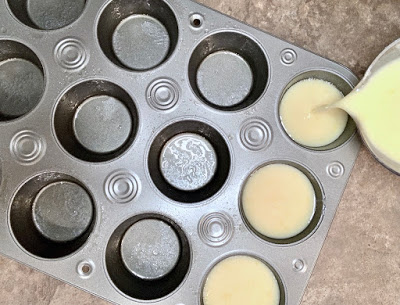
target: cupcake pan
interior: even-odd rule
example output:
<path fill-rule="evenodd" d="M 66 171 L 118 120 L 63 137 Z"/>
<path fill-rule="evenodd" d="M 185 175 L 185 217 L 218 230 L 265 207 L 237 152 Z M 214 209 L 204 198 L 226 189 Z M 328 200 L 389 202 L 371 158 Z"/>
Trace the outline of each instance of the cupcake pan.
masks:
<path fill-rule="evenodd" d="M 0 251 L 5 255 L 117 304 L 145 304 L 200 305 L 204 282 L 210 269 L 222 259 L 234 254 L 244 254 L 259 258 L 269 266 L 277 277 L 281 290 L 281 305 L 299 303 L 335 213 L 358 152 L 360 144 L 352 120 L 339 140 L 326 147 L 313 149 L 295 144 L 284 131 L 279 118 L 279 102 L 285 91 L 295 82 L 311 77 L 331 81 L 346 95 L 357 83 L 357 78 L 346 68 L 191 1 L 157 0 L 72 1 L 53 2 L 44 0 L 0 0 Z M 255 233 L 242 214 L 240 196 L 245 181 L 254 170 L 268 163 L 283 163 L 295 166 L 309 177 L 316 191 L 317 209 L 309 227 L 299 235 L 287 240 L 272 240 Z"/>

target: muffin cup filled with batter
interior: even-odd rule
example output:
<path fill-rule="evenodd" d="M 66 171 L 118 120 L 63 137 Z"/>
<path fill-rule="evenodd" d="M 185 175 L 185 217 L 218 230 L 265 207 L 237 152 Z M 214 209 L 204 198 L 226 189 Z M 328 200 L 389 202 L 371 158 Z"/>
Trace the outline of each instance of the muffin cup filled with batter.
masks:
<path fill-rule="evenodd" d="M 283 92 L 279 106 L 279 118 L 283 128 L 286 133 L 293 141 L 302 146 L 314 150 L 322 151 L 335 148 L 343 144 L 355 133 L 356 129 L 354 121 L 342 109 L 336 109 L 322 110 L 322 108 L 328 105 L 340 100 L 352 90 L 352 86 L 344 79 L 340 76 L 327 71 L 316 70 L 303 73 L 294 78 L 287 86 Z"/>
<path fill-rule="evenodd" d="M 270 242 L 280 244 L 289 244 L 297 242 L 304 239 L 312 234 L 318 225 L 321 219 L 323 211 L 323 196 L 322 191 L 318 183 L 310 172 L 297 164 L 289 161 L 274 161 L 258 168 L 249 176 L 243 186 L 240 199 L 243 218 L 252 231 L 257 235 L 263 239 Z"/>
<path fill-rule="evenodd" d="M 285 303 L 284 287 L 276 271 L 267 264 L 259 259 L 248 255 L 235 255 L 224 259 L 215 265 L 208 274 L 203 285 L 202 296 L 202 305 L 240 305 L 244 304 L 249 305 L 279 305 Z"/>

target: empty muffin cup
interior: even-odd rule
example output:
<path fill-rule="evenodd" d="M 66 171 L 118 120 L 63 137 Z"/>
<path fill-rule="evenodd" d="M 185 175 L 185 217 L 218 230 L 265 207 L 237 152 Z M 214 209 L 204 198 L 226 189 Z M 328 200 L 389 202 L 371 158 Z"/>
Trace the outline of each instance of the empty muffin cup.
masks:
<path fill-rule="evenodd" d="M 199 90 L 206 100 L 215 105 L 221 107 L 232 107 L 242 102 L 250 94 L 253 84 L 253 76 L 251 68 L 247 62 L 239 55 L 228 51 L 218 51 L 207 56 L 200 65 L 197 72 L 197 85 Z"/>
<path fill-rule="evenodd" d="M 19 189 L 12 202 L 10 213 L 10 222 L 12 231 L 16 239 L 22 247 L 30 253 L 39 257 L 53 259 L 63 257 L 73 253 L 83 246 L 93 229 L 96 215 L 93 200 L 91 195 L 85 187 L 76 179 L 68 175 L 57 173 L 45 173 L 32 178 Z"/>
<path fill-rule="evenodd" d="M 183 231 L 176 223 L 164 216 L 153 214 L 144 214 L 132 217 L 120 225 L 114 232 L 111 237 L 107 246 L 106 255 L 106 267 L 111 280 L 120 291 L 132 298 L 142 300 L 155 300 L 163 297 L 171 293 L 180 286 L 188 271 L 191 259 L 191 255 L 188 241 Z"/>
<path fill-rule="evenodd" d="M 318 183 L 310 172 L 297 164 L 289 161 L 275 161 L 262 166 L 254 171 L 247 179 L 242 189 L 240 197 L 242 215 L 246 223 L 252 231 L 265 240 L 277 244 L 288 244 L 297 242 L 304 239 L 312 234 L 320 223 L 323 211 L 323 197 L 321 189 Z"/>
<path fill-rule="evenodd" d="M 134 275 L 145 280 L 153 280 L 164 277 L 173 270 L 179 259 L 180 253 L 180 244 L 179 239 L 173 228 L 163 221 L 155 219 L 144 219 L 132 225 L 125 233 L 122 239 L 121 246 L 121 256 L 126 268 Z"/>
<path fill-rule="evenodd" d="M 86 4 L 86 0 L 59 0 L 55 1 L 51 0 L 8 0 L 9 7 L 15 16 L 24 24 L 33 28 L 44 30 L 53 30 L 62 28 L 74 22 L 81 16 Z"/>
<path fill-rule="evenodd" d="M 111 1 L 103 11 L 98 26 L 98 37 L 101 47 L 108 58 L 114 63 L 124 68 L 135 71 L 143 71 L 155 68 L 167 60 L 172 53 L 177 43 L 178 33 L 178 27 L 176 19 L 173 12 L 165 2 L 160 0 L 138 1 L 121 0 L 119 1 Z M 118 14 L 113 13 L 118 10 Z"/>
<path fill-rule="evenodd" d="M 54 119 L 54 124 L 57 137 L 61 144 L 71 155 L 88 162 L 98 162 L 107 161 L 117 157 L 123 153 L 132 143 L 135 137 L 138 124 L 138 119 L 136 107 L 128 93 L 118 86 L 109 82 L 100 80 L 93 80 L 81 83 L 68 90 L 58 103 L 56 109 Z"/>
<path fill-rule="evenodd" d="M 292 140 L 303 147 L 314 150 L 321 151 L 333 149 L 347 142 L 356 132 L 356 126 L 353 120 L 342 109 L 334 109 L 324 110 L 322 107 L 339 100 L 352 91 L 352 87 L 349 82 L 339 75 L 328 71 L 318 70 L 313 70 L 302 73 L 293 79 L 286 87 L 282 94 L 279 106 L 279 113 L 282 126 L 285 131 Z"/>
<path fill-rule="evenodd" d="M 36 107 L 41 100 L 44 90 L 45 85 L 43 68 L 37 56 L 30 49 L 18 42 L 6 40 L 0 40 L 0 121 L 6 121 L 18 118 L 28 113 Z"/>
<path fill-rule="evenodd" d="M 230 152 L 225 140 L 218 131 L 209 125 L 199 121 L 185 120 L 168 126 L 157 135 L 150 148 L 148 160 L 149 173 L 156 187 L 166 196 L 178 202 L 187 203 L 199 202 L 209 198 L 216 194 L 222 187 L 225 183 L 229 174 L 231 161 L 230 156 Z"/>
<path fill-rule="evenodd" d="M 118 150 L 128 140 L 132 127 L 132 119 L 128 108 L 119 100 L 113 97 L 104 95 L 98 95 L 85 100 L 77 109 L 75 113 L 73 123 L 74 135 L 81 145 L 92 152 L 100 154 L 106 154 Z"/>
<path fill-rule="evenodd" d="M 121 22 L 114 31 L 112 44 L 114 52 L 118 59 L 127 67 L 134 70 L 144 70 L 149 69 L 158 65 L 164 60 L 168 53 L 170 45 L 170 40 L 167 29 L 165 28 L 163 24 L 153 17 L 145 15 L 133 15 L 121 21 Z"/>
<path fill-rule="evenodd" d="M 249 304 L 280 305 L 285 304 L 285 297 L 284 288 L 279 276 L 273 268 L 266 263 L 257 258 L 247 255 L 235 255 L 222 260 L 214 266 L 208 274 L 203 285 L 201 303 L 203 305 L 216 305 L 225 304 L 236 305 Z"/>
<path fill-rule="evenodd" d="M 200 100 L 209 105 L 220 110 L 233 111 L 245 108 L 253 104 L 261 97 L 267 86 L 269 71 L 268 63 L 265 55 L 261 47 L 251 38 L 245 35 L 234 32 L 219 32 L 206 38 L 197 46 L 192 55 L 189 64 L 189 78 L 191 86 L 194 92 Z"/>
<path fill-rule="evenodd" d="M 48 185 L 40 190 L 35 199 L 32 206 L 33 221 L 38 231 L 44 236 L 50 240 L 57 242 L 66 242 L 74 240 L 83 234 L 89 227 L 93 217 L 93 206 L 91 198 L 85 189 L 76 183 L 68 182 L 57 182 Z"/>
<path fill-rule="evenodd" d="M 207 139 L 197 134 L 191 133 L 182 133 L 169 140 L 164 146 L 161 152 L 160 161 L 160 166 L 163 176 L 167 182 L 177 189 L 184 191 L 192 191 L 200 189 L 209 183 L 214 176 L 217 166 L 217 156 L 213 147 Z"/>

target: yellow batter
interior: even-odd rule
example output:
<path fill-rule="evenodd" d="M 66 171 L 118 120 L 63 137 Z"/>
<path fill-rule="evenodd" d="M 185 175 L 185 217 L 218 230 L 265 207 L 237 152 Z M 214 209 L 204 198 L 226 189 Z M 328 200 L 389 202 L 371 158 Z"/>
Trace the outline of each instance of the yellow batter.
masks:
<path fill-rule="evenodd" d="M 346 112 L 340 109 L 331 109 L 324 111 L 312 111 L 324 105 L 327 105 L 342 99 L 343 95 L 335 86 L 328 82 L 318 79 L 306 79 L 295 84 L 289 88 L 283 97 L 280 106 L 280 114 L 282 123 L 286 131 L 293 140 L 302 145 L 312 147 L 319 147 L 327 145 L 335 141 L 343 132 L 346 126 L 348 119 Z"/>
<path fill-rule="evenodd" d="M 280 291 L 278 283 L 275 276 L 268 266 L 259 260 L 249 256 L 234 256 L 226 259 L 217 264 L 211 271 L 206 280 L 203 292 L 203 301 L 204 305 L 278 305 L 280 300 Z"/>
<path fill-rule="evenodd" d="M 400 59 L 392 62 L 382 68 L 375 73 L 363 87 L 358 90 L 354 91 L 339 102 L 332 105 L 332 107 L 340 107 L 350 114 L 355 120 L 369 146 L 374 149 L 374 154 L 388 166 L 399 171 L 400 159 L 400 138 L 399 134 L 400 130 Z"/>
<path fill-rule="evenodd" d="M 284 239 L 293 237 L 300 233 L 307 227 L 314 215 L 316 203 L 314 188 L 308 178 L 299 170 L 291 166 L 284 164 L 270 164 L 256 171 L 247 181 L 244 187 L 242 195 L 242 206 L 246 218 L 253 228 L 260 233 L 265 236 L 276 239 Z"/>

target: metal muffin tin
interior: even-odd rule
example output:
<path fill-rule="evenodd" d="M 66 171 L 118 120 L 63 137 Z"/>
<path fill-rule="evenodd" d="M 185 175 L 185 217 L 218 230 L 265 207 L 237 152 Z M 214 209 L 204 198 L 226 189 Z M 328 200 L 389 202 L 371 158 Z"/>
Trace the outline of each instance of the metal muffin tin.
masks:
<path fill-rule="evenodd" d="M 354 123 L 350 121 L 344 133 L 335 143 L 318 149 L 303 147 L 291 141 L 281 125 L 278 111 L 280 99 L 289 86 L 304 78 L 315 77 L 330 81 L 346 94 L 358 83 L 357 78 L 346 68 L 193 2 L 176 0 L 141 0 L 87 1 L 59 2 L 24 0 L 0 0 L 0 250 L 3 254 L 110 301 L 120 304 L 159 304 L 186 305 L 201 304 L 202 287 L 210 269 L 221 259 L 234 254 L 246 254 L 259 258 L 271 267 L 278 279 L 281 290 L 281 305 L 299 303 L 335 213 L 359 149 Z M 317 209 L 310 226 L 299 235 L 287 240 L 272 240 L 255 233 L 242 215 L 240 200 L 241 188 L 251 173 L 264 164 L 282 162 L 297 167 L 309 177 L 316 191 Z M 142 262 L 130 259 L 130 247 L 141 254 Z M 22 105 L 6 98 L 11 94 L 18 97 Z M 155 268 L 142 268 L 148 258 Z M 51 5 L 44 15 L 42 6 Z"/>

